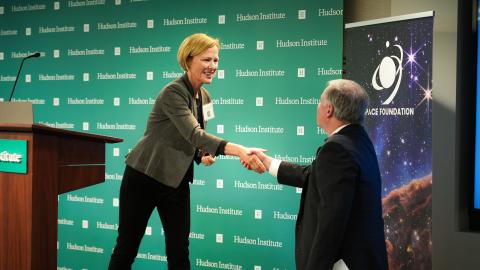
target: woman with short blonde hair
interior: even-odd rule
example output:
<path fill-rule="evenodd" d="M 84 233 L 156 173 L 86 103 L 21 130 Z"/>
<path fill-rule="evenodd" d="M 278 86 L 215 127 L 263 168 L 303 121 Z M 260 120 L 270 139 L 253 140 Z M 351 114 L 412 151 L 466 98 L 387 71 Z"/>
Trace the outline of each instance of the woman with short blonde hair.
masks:
<path fill-rule="evenodd" d="M 218 40 L 200 32 L 187 37 L 181 44 L 178 51 L 178 62 L 185 71 L 184 75 L 165 86 L 158 96 L 148 119 L 147 126 L 143 136 L 126 158 L 126 166 L 120 190 L 119 224 L 117 241 L 109 265 L 109 270 L 131 269 L 151 214 L 156 207 L 163 226 L 168 266 L 168 270 L 190 270 L 189 252 L 190 214 L 190 199 L 189 182 L 193 182 L 194 162 L 208 166 L 214 164 L 216 155 L 239 155 L 241 162 L 248 163 L 250 168 L 262 174 L 266 169 L 256 155 L 251 155 L 252 149 L 226 141 L 205 131 L 205 124 L 214 116 L 211 95 L 202 85 L 211 83 L 218 67 L 220 44 Z"/>
<path fill-rule="evenodd" d="M 181 44 L 178 50 L 177 57 L 178 62 L 184 71 L 188 72 L 187 60 L 192 57 L 199 55 L 208 49 L 214 47 L 220 48 L 220 41 L 207 35 L 203 33 L 198 33 L 187 37 Z"/>

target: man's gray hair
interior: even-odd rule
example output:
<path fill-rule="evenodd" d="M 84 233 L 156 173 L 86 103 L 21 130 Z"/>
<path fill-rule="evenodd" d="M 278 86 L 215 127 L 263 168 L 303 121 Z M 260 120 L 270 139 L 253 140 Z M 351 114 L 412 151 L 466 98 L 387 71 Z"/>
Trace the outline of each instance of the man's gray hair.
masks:
<path fill-rule="evenodd" d="M 327 103 L 331 104 L 334 108 L 334 116 L 339 120 L 351 123 L 363 124 L 364 116 L 369 103 L 369 98 L 367 93 L 360 85 L 353 81 L 344 79 L 330 80 L 322 95 Z"/>

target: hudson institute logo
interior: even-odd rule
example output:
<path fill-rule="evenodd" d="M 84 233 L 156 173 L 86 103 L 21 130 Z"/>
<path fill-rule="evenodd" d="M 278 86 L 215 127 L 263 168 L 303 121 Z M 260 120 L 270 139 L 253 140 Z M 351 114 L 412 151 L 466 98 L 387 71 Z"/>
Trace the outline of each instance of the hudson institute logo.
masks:
<path fill-rule="evenodd" d="M 399 55 L 392 55 L 383 57 L 382 61 L 376 68 L 372 77 L 372 85 L 374 89 L 380 91 L 386 89 L 393 89 L 391 95 L 381 104 L 386 105 L 391 103 L 397 93 L 401 82 L 402 76 L 403 48 L 397 44 L 392 46 L 397 49 L 398 49 Z M 386 48 L 390 47 L 389 40 L 386 43 Z"/>
<path fill-rule="evenodd" d="M 0 162 L 18 163 L 21 163 L 22 161 L 23 156 L 20 154 L 14 153 L 10 153 L 6 151 L 4 151 L 0 153 Z"/>

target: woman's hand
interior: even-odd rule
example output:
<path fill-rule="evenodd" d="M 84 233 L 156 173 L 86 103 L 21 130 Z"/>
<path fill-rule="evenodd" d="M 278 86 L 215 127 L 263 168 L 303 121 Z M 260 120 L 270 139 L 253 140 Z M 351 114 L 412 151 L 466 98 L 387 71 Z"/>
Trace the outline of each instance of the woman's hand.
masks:
<path fill-rule="evenodd" d="M 264 165 L 257 155 L 256 156 L 255 151 L 262 152 L 262 153 L 266 151 L 266 150 L 258 148 L 248 148 L 242 147 L 243 149 L 241 150 L 239 155 L 240 159 L 240 163 L 247 169 L 255 171 L 260 174 L 265 173 L 266 169 Z"/>
<path fill-rule="evenodd" d="M 215 157 L 210 156 L 209 154 L 204 154 L 206 155 L 202 156 L 201 160 L 202 164 L 204 164 L 206 166 L 211 166 L 214 162 L 215 164 Z"/>
<path fill-rule="evenodd" d="M 270 167 L 272 161 L 272 157 L 269 156 L 264 153 L 268 150 L 266 150 L 261 148 L 248 148 L 247 153 L 248 155 L 253 156 L 251 155 L 258 157 L 265 167 L 266 171 L 268 171 Z M 241 160 L 242 165 L 246 168 L 251 170 L 252 169 L 248 163 L 244 161 Z"/>
<path fill-rule="evenodd" d="M 238 156 L 242 165 L 250 170 L 256 171 L 256 172 L 261 174 L 265 172 L 266 168 L 260 159 L 253 153 L 257 151 L 263 152 L 267 150 L 256 148 L 247 148 L 241 145 L 236 144 L 228 142 L 225 147 L 225 154 L 228 155 Z"/>

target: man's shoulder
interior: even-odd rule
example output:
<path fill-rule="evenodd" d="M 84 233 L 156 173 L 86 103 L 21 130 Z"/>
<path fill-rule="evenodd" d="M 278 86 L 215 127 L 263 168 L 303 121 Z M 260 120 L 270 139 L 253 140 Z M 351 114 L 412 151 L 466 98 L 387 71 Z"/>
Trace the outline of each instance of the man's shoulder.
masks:
<path fill-rule="evenodd" d="M 353 147 L 354 143 L 354 138 L 351 134 L 337 133 L 329 137 L 329 138 L 325 144 L 326 145 L 331 144 L 331 145 L 335 144 L 339 145 L 343 148 L 344 148 L 348 149 Z"/>
<path fill-rule="evenodd" d="M 345 146 L 353 146 L 355 143 L 355 141 L 360 140 L 364 137 L 368 137 L 363 126 L 362 126 L 358 124 L 350 124 L 328 138 L 327 142 L 333 142 L 338 143 Z"/>
<path fill-rule="evenodd" d="M 328 143 L 337 145 L 337 149 L 345 150 L 347 152 L 356 160 L 359 161 L 370 158 L 373 160 L 376 156 L 374 147 L 365 129 L 360 125 L 352 125 L 352 127 L 348 126 L 341 130 L 339 133 L 332 135 L 324 146 Z"/>
<path fill-rule="evenodd" d="M 328 152 L 335 152 L 339 154 L 339 152 L 345 152 L 352 156 L 356 156 L 357 152 L 359 151 L 358 147 L 364 139 L 365 133 L 362 127 L 358 125 L 349 125 L 343 129 L 339 132 L 334 134 L 330 136 L 322 148 L 332 149 Z"/>
<path fill-rule="evenodd" d="M 350 153 L 352 149 L 352 148 L 348 146 L 353 144 L 347 142 L 345 138 L 337 136 L 336 138 L 330 137 L 325 143 L 317 152 L 317 159 L 331 159 L 334 157 L 338 157 L 346 155 L 350 156 L 351 154 Z"/>

